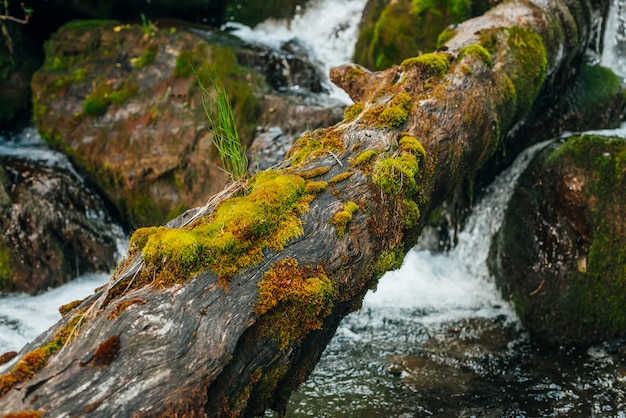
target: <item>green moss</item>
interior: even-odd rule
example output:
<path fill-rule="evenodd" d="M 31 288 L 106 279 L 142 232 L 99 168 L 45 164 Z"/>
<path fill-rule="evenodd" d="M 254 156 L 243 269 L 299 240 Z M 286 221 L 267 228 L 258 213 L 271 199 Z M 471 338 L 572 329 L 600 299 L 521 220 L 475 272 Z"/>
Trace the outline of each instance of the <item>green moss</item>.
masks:
<path fill-rule="evenodd" d="M 417 225 L 419 221 L 421 214 L 419 207 L 416 202 L 410 199 L 403 199 L 400 211 L 402 215 L 402 223 L 405 228 L 411 228 Z"/>
<path fill-rule="evenodd" d="M 367 150 L 357 156 L 352 162 L 351 160 L 351 165 L 363 168 L 369 165 L 372 161 L 378 154 L 378 152 L 373 150 Z"/>
<path fill-rule="evenodd" d="M 276 339 L 281 349 L 300 342 L 312 331 L 321 328 L 325 317 L 330 313 L 336 296 L 333 283 L 327 276 L 321 267 L 310 266 L 300 267 L 294 258 L 286 258 L 276 264 L 265 273 L 259 285 L 259 301 L 255 310 L 263 321 L 265 334 Z"/>
<path fill-rule="evenodd" d="M 449 56 L 442 53 L 429 53 L 417 57 L 409 58 L 403 61 L 400 65 L 407 67 L 417 67 L 421 69 L 427 77 L 443 77 L 447 72 L 449 68 Z"/>
<path fill-rule="evenodd" d="M 174 75 L 178 78 L 184 78 L 189 77 L 193 74 L 194 62 L 198 59 L 194 57 L 196 57 L 200 51 L 185 50 L 181 50 L 179 54 L 176 59 Z"/>
<path fill-rule="evenodd" d="M 573 171 L 582 178 L 586 217 L 585 222 L 589 224 L 591 236 L 584 268 L 573 269 L 570 273 L 567 300 L 563 305 L 567 310 L 562 316 L 576 335 L 597 336 L 605 339 L 626 334 L 626 234 L 623 233 L 625 224 L 623 213 L 626 206 L 626 142 L 622 139 L 585 135 L 580 137 L 570 138 L 548 156 L 545 163 L 547 168 L 554 167 L 558 173 L 560 164 L 565 164 L 569 171 Z"/>
<path fill-rule="evenodd" d="M 328 183 L 323 181 L 318 181 L 320 182 L 307 182 L 306 185 L 306 193 L 309 194 L 318 194 L 322 192 L 328 187 Z"/>
<path fill-rule="evenodd" d="M 621 84 L 621 79 L 611 69 L 597 65 L 583 64 L 575 85 L 573 95 L 574 100 L 573 107 L 580 112 L 597 112 L 597 107 L 616 99 L 615 98 L 622 93 Z"/>
<path fill-rule="evenodd" d="M 329 185 L 333 186 L 342 181 L 346 180 L 351 177 L 354 173 L 350 171 L 345 171 L 335 176 L 328 181 Z"/>
<path fill-rule="evenodd" d="M 417 139 L 413 137 L 408 135 L 404 135 L 399 141 L 400 149 L 403 151 L 411 153 L 418 157 L 419 157 L 419 161 L 423 161 L 426 156 L 426 152 L 423 146 Z"/>
<path fill-rule="evenodd" d="M 464 47 L 459 51 L 458 55 L 458 59 L 461 60 L 465 56 L 471 56 L 481 60 L 490 67 L 493 65 L 491 55 L 482 45 L 478 44 L 473 44 Z"/>
<path fill-rule="evenodd" d="M 374 167 L 372 178 L 372 182 L 387 194 L 394 196 L 402 194 L 411 195 L 418 191 L 418 187 L 415 178 L 418 172 L 418 161 L 415 155 L 407 153 L 399 156 L 386 158 L 378 161 Z"/>
<path fill-rule="evenodd" d="M 490 52 L 497 50 L 506 51 L 500 59 L 508 61 L 512 64 L 508 77 L 500 78 L 499 82 L 506 82 L 501 88 L 507 96 L 514 90 L 515 111 L 509 112 L 511 121 L 519 120 L 529 112 L 543 84 L 547 70 L 547 53 L 541 37 L 531 29 L 516 26 L 509 28 L 495 28 L 482 31 L 479 36 L 480 44 Z M 509 126 L 507 121 L 503 126 Z"/>
<path fill-rule="evenodd" d="M 356 61 L 370 68 L 377 70 L 382 70 L 390 67 L 396 64 L 405 57 L 415 54 L 421 48 L 417 45 L 420 43 L 419 24 L 411 14 L 410 5 L 406 2 L 392 2 L 386 6 L 378 17 L 373 29 L 371 36 L 371 40 L 365 45 L 367 49 L 366 55 L 367 59 L 365 62 Z"/>
<path fill-rule="evenodd" d="M 294 173 L 305 179 L 309 179 L 321 176 L 327 173 L 330 169 L 330 167 L 324 166 L 307 171 Z"/>
<path fill-rule="evenodd" d="M 318 130 L 306 133 L 294 143 L 285 158 L 291 160 L 291 167 L 297 167 L 317 157 L 326 156 L 330 153 L 336 154 L 341 153 L 345 150 L 345 146 L 342 141 L 340 134 L 336 129 L 331 127 L 325 130 Z"/>
<path fill-rule="evenodd" d="M 402 92 L 395 95 L 388 105 L 379 104 L 367 110 L 363 116 L 364 123 L 373 124 L 377 127 L 382 129 L 389 128 L 397 128 L 407 121 L 412 105 L 412 97 L 407 92 Z"/>
<path fill-rule="evenodd" d="M 103 115 L 111 104 L 120 105 L 123 103 L 129 98 L 136 94 L 138 88 L 133 84 L 127 83 L 114 90 L 112 87 L 106 84 L 100 84 L 95 91 L 86 96 L 83 105 L 83 111 L 86 115 L 95 116 Z"/>
<path fill-rule="evenodd" d="M 144 51 L 142 55 L 138 57 L 131 58 L 130 62 L 133 67 L 140 69 L 144 68 L 146 66 L 155 62 L 158 50 L 158 45 L 149 45 Z"/>
<path fill-rule="evenodd" d="M 489 6 L 486 1 L 455 0 L 401 0 L 390 2 L 370 2 L 363 17 L 355 50 L 354 61 L 369 68 L 381 70 L 397 64 L 410 57 L 439 48 L 454 35 L 454 29 L 445 29 L 452 24 L 461 22 L 469 18 L 483 13 Z"/>
<path fill-rule="evenodd" d="M 364 108 L 364 104 L 362 102 L 358 102 L 346 107 L 344 111 L 344 117 L 346 122 L 352 121 L 353 120 L 362 112 Z"/>
<path fill-rule="evenodd" d="M 378 120 L 383 127 L 394 128 L 399 126 L 403 124 L 408 119 L 408 113 L 404 108 L 397 106 L 386 108 L 381 114 L 380 113 Z"/>
<path fill-rule="evenodd" d="M 449 28 L 445 28 L 439 35 L 437 39 L 436 46 L 437 50 L 438 49 L 442 47 L 450 40 L 456 35 L 457 30 L 455 29 Z"/>
<path fill-rule="evenodd" d="M 281 250 L 287 241 L 303 234 L 302 224 L 297 215 L 307 210 L 310 196 L 306 194 L 305 180 L 297 175 L 288 175 L 273 171 L 269 171 L 258 174 L 250 180 L 250 191 L 244 196 L 231 198 L 221 203 L 211 216 L 204 218 L 189 226 L 181 228 L 138 229 L 130 240 L 132 248 L 140 247 L 145 242 L 142 251 L 143 258 L 150 267 L 146 271 L 146 279 L 154 280 L 156 284 L 165 286 L 187 280 L 196 274 L 208 268 L 215 272 L 224 284 L 240 269 L 248 268 L 263 260 L 263 249 Z"/>
<path fill-rule="evenodd" d="M 374 265 L 374 277 L 376 280 L 383 276 L 386 272 L 397 269 L 401 267 L 404 257 L 403 245 L 399 244 L 390 247 L 389 249 L 381 251 Z"/>
<path fill-rule="evenodd" d="M 345 75 L 345 80 L 349 82 L 349 81 L 353 80 L 353 79 L 363 75 L 366 73 L 362 68 L 357 66 L 353 66 Z M 355 105 L 357 104 L 359 103 L 355 103 Z"/>
<path fill-rule="evenodd" d="M 354 201 L 350 201 L 343 205 L 343 209 L 339 211 L 332 217 L 331 224 L 335 225 L 338 237 L 342 238 L 345 234 L 348 223 L 352 220 L 354 213 L 360 208 Z"/>

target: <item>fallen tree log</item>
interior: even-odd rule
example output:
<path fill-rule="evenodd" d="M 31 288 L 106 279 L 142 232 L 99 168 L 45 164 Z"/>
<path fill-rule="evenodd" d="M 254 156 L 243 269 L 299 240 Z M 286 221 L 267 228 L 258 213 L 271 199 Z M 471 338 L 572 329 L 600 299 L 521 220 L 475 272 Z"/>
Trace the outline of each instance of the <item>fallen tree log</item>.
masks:
<path fill-rule="evenodd" d="M 296 142 L 281 166 L 230 187 L 201 208 L 191 210 L 164 227 L 142 228 L 133 235 L 129 252 L 108 284 L 84 300 L 62 308 L 64 319 L 27 346 L 0 371 L 0 410 L 4 412 L 37 411 L 45 416 L 249 416 L 262 414 L 267 407 L 283 413 L 290 393 L 309 375 L 343 316 L 358 308 L 363 297 L 385 271 L 399 267 L 405 252 L 414 246 L 428 211 L 446 198 L 454 187 L 488 161 L 508 132 L 529 113 L 541 90 L 563 82 L 588 45 L 591 12 L 606 4 L 569 0 L 527 1 L 517 0 L 498 6 L 484 16 L 463 23 L 452 32 L 444 50 L 410 59 L 388 70 L 374 74 L 353 64 L 334 69 L 331 78 L 351 95 L 356 103 L 346 109 L 346 120 L 332 127 L 309 133 Z"/>

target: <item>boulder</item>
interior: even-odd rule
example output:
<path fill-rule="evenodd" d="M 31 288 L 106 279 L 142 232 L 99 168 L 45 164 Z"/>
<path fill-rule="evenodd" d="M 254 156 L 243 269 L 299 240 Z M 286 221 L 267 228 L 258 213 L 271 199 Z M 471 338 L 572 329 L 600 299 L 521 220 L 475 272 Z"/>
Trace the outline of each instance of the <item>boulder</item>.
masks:
<path fill-rule="evenodd" d="M 364 11 L 355 48 L 354 61 L 359 64 L 371 69 L 381 70 L 400 63 L 405 59 L 416 56 L 422 53 L 432 51 L 446 42 L 455 33 L 452 28 L 446 29 L 449 25 L 461 22 L 473 16 L 477 16 L 483 13 L 499 1 L 479 0 L 473 2 L 469 0 L 438 0 L 434 1 L 414 0 L 400 0 L 396 1 L 384 0 L 369 0 Z"/>
<path fill-rule="evenodd" d="M 201 101 L 197 80 L 210 87 L 210 77 L 217 78 L 223 83 L 233 107 L 243 146 L 249 146 L 257 134 L 272 126 L 294 135 L 298 131 L 334 123 L 342 117 L 341 111 L 333 111 L 329 105 L 321 106 L 306 97 L 275 90 L 266 80 L 272 76 L 258 61 L 275 59 L 269 51 L 246 47 L 239 39 L 225 34 L 187 30 L 181 27 L 158 27 L 154 25 L 130 25 L 112 21 L 74 21 L 61 28 L 46 45 L 46 61 L 33 78 L 35 120 L 41 135 L 52 146 L 68 154 L 72 160 L 103 192 L 133 226 L 161 224 L 191 207 L 205 204 L 206 198 L 224 187 L 227 177 L 218 163 L 219 157 L 211 142 L 212 135 Z M 298 80 L 296 74 L 282 80 Z M 306 88 L 313 89 L 316 81 L 311 81 Z M 303 64 L 302 68 L 311 73 L 311 67 Z M 284 114 L 298 117 L 283 119 Z"/>
<path fill-rule="evenodd" d="M 507 209 L 502 227 L 492 245 L 491 268 L 505 297 L 511 300 L 525 328 L 538 340 L 554 345 L 587 344 L 626 335 L 626 193 L 626 140 L 584 135 L 548 145 L 531 163 L 521 177 Z"/>
<path fill-rule="evenodd" d="M 112 220 L 103 202 L 71 171 L 64 167 L 52 165 L 44 161 L 28 160 L 7 156 L 0 156 L 0 292 L 17 291 L 34 294 L 62 284 L 81 274 L 89 272 L 107 272 L 112 270 L 119 257 L 117 243 L 121 236 L 117 236 L 111 226 Z"/>

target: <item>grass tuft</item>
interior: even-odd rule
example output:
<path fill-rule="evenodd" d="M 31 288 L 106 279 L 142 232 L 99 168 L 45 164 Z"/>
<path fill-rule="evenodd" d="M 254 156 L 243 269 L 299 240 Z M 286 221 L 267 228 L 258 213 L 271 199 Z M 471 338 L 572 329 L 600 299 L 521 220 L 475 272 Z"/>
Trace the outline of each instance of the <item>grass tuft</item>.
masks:
<path fill-rule="evenodd" d="M 213 132 L 212 144 L 218 149 L 223 168 L 230 176 L 232 181 L 242 180 L 247 178 L 248 168 L 248 161 L 245 150 L 241 143 L 235 122 L 235 118 L 231 104 L 224 87 L 220 81 L 215 78 L 209 78 L 210 82 L 215 94 L 211 94 L 200 80 L 196 73 L 196 78 L 201 91 L 202 102 L 205 113 Z"/>

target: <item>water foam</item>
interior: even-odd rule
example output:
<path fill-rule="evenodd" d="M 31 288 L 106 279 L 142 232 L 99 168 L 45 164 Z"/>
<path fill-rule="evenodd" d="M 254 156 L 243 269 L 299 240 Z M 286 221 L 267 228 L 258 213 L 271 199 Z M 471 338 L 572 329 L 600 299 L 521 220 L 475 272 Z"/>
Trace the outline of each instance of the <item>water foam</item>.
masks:
<path fill-rule="evenodd" d="M 255 44 L 259 43 L 274 49 L 280 49 L 282 44 L 296 38 L 309 48 L 310 57 L 323 71 L 331 96 L 347 103 L 352 102 L 345 92 L 330 83 L 328 76 L 331 67 L 351 62 L 354 51 L 354 43 L 357 38 L 358 27 L 366 0 L 318 0 L 309 2 L 303 13 L 296 15 L 292 21 L 270 19 L 258 25 L 253 29 L 238 23 L 227 23 L 228 28 L 234 29 L 232 33 L 247 42 Z"/>

